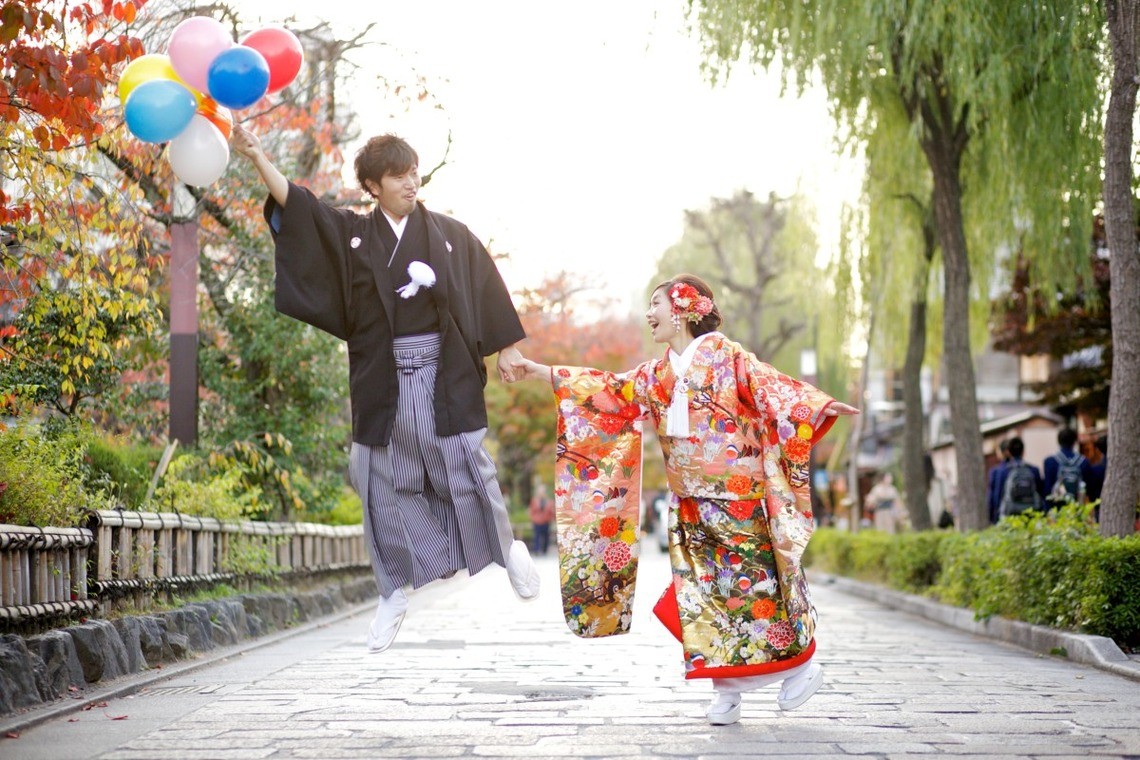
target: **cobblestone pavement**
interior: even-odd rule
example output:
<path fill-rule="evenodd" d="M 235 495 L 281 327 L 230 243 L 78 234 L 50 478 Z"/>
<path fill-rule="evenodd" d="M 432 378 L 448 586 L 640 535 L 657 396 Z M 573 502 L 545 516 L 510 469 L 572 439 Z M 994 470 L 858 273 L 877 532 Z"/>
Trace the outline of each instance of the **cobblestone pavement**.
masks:
<path fill-rule="evenodd" d="M 866 757 L 899 758 L 918 756 L 1083 758 L 1088 757 L 1140 757 L 1140 683 L 1114 674 L 1031 653 L 925 621 L 817 583 L 813 590 L 820 617 L 817 654 L 825 669 L 826 683 L 813 700 L 794 712 L 781 713 L 775 705 L 776 686 L 746 696 L 741 723 L 721 729 L 707 725 L 702 715 L 711 691 L 707 683 L 683 681 L 678 646 L 651 616 L 650 607 L 668 580 L 667 560 L 650 545 L 642 564 L 634 633 L 599 641 L 577 640 L 562 624 L 554 558 L 539 558 L 545 591 L 538 601 L 527 604 L 515 600 L 502 568 L 490 568 L 476 576 L 437 583 L 416 593 L 394 648 L 377 656 L 365 652 L 364 635 L 371 609 L 147 687 L 137 693 L 40 724 L 15 739 L 0 740 L 0 757 L 8 759 L 378 758 L 397 757 L 618 758 Z"/>

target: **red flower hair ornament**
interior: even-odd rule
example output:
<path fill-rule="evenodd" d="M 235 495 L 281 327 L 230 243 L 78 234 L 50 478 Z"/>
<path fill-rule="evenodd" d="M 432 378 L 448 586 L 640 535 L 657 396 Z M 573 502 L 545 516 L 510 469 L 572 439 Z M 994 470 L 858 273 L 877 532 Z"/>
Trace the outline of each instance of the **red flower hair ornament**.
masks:
<path fill-rule="evenodd" d="M 680 329 L 679 321 L 683 319 L 694 324 L 698 323 L 713 310 L 713 299 L 703 295 L 691 284 L 682 282 L 672 285 L 669 289 L 669 294 L 673 319 L 675 326 Z"/>

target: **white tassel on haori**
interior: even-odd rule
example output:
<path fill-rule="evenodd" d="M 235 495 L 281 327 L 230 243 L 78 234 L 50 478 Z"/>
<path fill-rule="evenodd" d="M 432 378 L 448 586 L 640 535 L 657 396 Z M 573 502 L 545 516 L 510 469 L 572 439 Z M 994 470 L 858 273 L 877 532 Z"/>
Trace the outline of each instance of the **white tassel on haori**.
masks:
<path fill-rule="evenodd" d="M 671 401 L 667 411 L 666 426 L 666 434 L 671 437 L 689 437 L 689 384 L 687 378 L 679 378 L 675 384 Z"/>
<path fill-rule="evenodd" d="M 431 267 L 425 263 L 420 261 L 412 261 L 408 267 L 408 274 L 411 278 L 411 282 L 397 290 L 400 296 L 405 299 L 410 298 L 418 292 L 420 287 L 429 288 L 435 284 L 436 278 L 435 274 Z"/>

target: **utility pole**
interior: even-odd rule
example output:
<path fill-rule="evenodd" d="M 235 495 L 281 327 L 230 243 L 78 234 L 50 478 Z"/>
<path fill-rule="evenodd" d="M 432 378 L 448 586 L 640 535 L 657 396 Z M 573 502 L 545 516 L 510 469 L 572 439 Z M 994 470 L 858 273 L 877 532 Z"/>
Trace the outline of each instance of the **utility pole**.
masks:
<path fill-rule="evenodd" d="M 169 386 L 170 440 L 184 447 L 195 447 L 198 431 L 198 368 L 197 364 L 198 332 L 197 290 L 199 257 L 197 207 L 187 188 L 180 182 L 176 182 L 174 188 L 174 221 L 170 228 L 171 244 L 170 285 L 170 351 Z"/>

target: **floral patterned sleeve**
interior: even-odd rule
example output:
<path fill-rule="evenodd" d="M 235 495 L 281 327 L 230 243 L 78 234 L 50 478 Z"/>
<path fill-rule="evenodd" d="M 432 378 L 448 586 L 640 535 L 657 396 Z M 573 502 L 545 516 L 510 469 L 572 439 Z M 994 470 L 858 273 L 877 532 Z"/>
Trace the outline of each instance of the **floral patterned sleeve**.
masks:
<path fill-rule="evenodd" d="M 835 401 L 832 397 L 809 384 L 784 374 L 746 352 L 739 352 L 734 359 L 738 396 L 745 406 L 766 420 L 769 434 L 769 443 L 779 444 L 794 461 L 806 460 L 806 454 L 828 431 L 835 420 L 835 416 L 825 415 L 824 411 Z"/>
<path fill-rule="evenodd" d="M 628 632 L 632 617 L 639 537 L 642 437 L 636 421 L 643 415 L 637 389 L 641 367 L 624 375 L 585 368 L 558 366 L 552 368 L 552 383 L 558 406 L 555 482 L 556 517 L 564 614 L 569 628 L 580 637 L 599 637 Z"/>
<path fill-rule="evenodd" d="M 735 358 L 735 371 L 738 395 L 742 404 L 763 419 L 764 442 L 776 456 L 766 456 L 767 505 L 770 518 L 777 518 L 783 510 L 790 509 L 807 518 L 811 517 L 810 495 L 808 491 L 810 450 L 829 431 L 836 418 L 823 413 L 835 399 L 811 385 L 779 372 L 769 364 L 760 361 L 752 354 L 740 351 Z"/>

